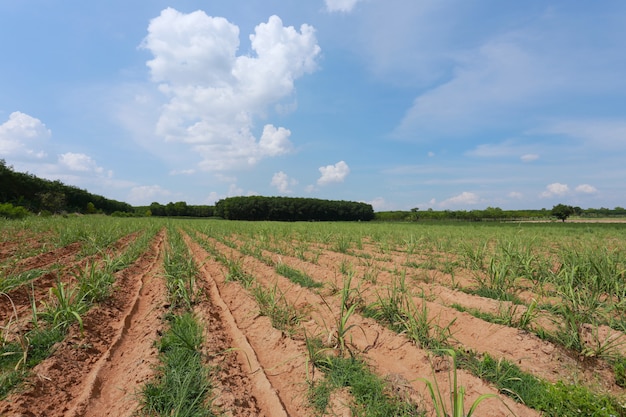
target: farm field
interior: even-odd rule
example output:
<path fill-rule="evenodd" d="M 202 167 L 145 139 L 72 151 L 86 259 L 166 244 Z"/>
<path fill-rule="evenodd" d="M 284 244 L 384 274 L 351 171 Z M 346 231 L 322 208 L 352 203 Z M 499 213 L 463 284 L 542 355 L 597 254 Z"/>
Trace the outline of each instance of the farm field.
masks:
<path fill-rule="evenodd" d="M 191 416 L 351 416 L 626 416 L 626 223 L 297 223 L 79 216 L 0 222 L 0 416 L 132 416 L 136 415 Z"/>

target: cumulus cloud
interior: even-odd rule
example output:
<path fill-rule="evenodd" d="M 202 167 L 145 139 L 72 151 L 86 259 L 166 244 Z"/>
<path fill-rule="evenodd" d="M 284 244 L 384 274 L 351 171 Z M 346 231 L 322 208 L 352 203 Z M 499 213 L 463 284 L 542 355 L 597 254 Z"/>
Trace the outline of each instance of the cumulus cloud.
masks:
<path fill-rule="evenodd" d="M 597 190 L 594 186 L 587 184 L 580 184 L 582 185 L 578 185 L 575 189 L 576 192 L 580 193 L 589 194 L 593 194 L 597 192 Z"/>
<path fill-rule="evenodd" d="M 570 190 L 567 184 L 553 183 L 546 186 L 546 190 L 541 193 L 541 197 L 547 198 L 555 196 L 563 196 L 569 193 Z"/>
<path fill-rule="evenodd" d="M 104 172 L 103 168 L 98 166 L 96 162 L 92 158 L 87 155 L 80 153 L 75 153 L 70 152 L 59 155 L 58 160 L 60 166 L 70 170 L 71 171 L 86 172 L 90 172 L 100 174 Z"/>
<path fill-rule="evenodd" d="M 17 111 L 12 113 L 7 121 L 0 125 L 0 153 L 3 157 L 10 156 L 16 158 L 44 158 L 47 154 L 41 149 L 35 149 L 42 146 L 45 141 L 51 137 L 51 132 L 40 120 L 22 112 Z"/>
<path fill-rule="evenodd" d="M 344 181 L 350 171 L 349 166 L 342 160 L 335 164 L 322 167 L 318 168 L 322 176 L 317 180 L 317 185 L 326 185 L 332 183 L 340 183 Z"/>
<path fill-rule="evenodd" d="M 289 139 L 291 132 L 287 129 L 266 124 L 258 140 L 254 131 L 255 120 L 267 117 L 268 110 L 293 94 L 295 80 L 307 73 L 315 72 L 320 51 L 313 27 L 303 24 L 298 32 L 293 26 L 285 27 L 279 16 L 271 16 L 267 22 L 256 26 L 255 33 L 250 35 L 252 54 L 237 55 L 239 44 L 239 28 L 222 17 L 211 17 L 200 11 L 186 14 L 168 7 L 157 17 L 151 20 L 142 46 L 153 54 L 154 58 L 147 62 L 152 78 L 168 101 L 162 108 L 156 128 L 157 134 L 165 140 L 185 143 L 203 159 L 199 166 L 205 170 L 218 171 L 253 165 L 263 158 L 287 153 L 293 148 Z"/>
<path fill-rule="evenodd" d="M 478 204 L 477 203 L 481 200 L 477 194 L 470 192 L 463 192 L 460 194 L 443 201 L 439 205 L 442 207 L 461 206 Z"/>
<path fill-rule="evenodd" d="M 139 205 L 144 204 L 149 204 L 155 201 L 159 201 L 160 199 L 168 197 L 172 195 L 170 191 L 158 185 L 150 185 L 146 186 L 137 186 L 132 188 L 128 196 L 128 201 L 132 204 Z"/>
<path fill-rule="evenodd" d="M 389 205 L 383 197 L 377 197 L 372 200 L 367 202 L 367 203 L 372 205 L 372 206 L 375 211 L 382 211 L 387 210 L 391 207 Z"/>
<path fill-rule="evenodd" d="M 349 12 L 353 10 L 356 5 L 360 0 L 325 0 L 326 7 L 327 11 L 332 12 Z"/>
<path fill-rule="evenodd" d="M 281 193 L 287 194 L 292 192 L 291 187 L 297 184 L 297 180 L 289 178 L 288 175 L 281 171 L 274 174 L 271 181 L 271 185 L 275 187 Z"/>
<path fill-rule="evenodd" d="M 259 144 L 260 151 L 263 155 L 274 156 L 286 153 L 290 151 L 293 146 L 289 140 L 292 131 L 281 127 L 278 129 L 272 125 L 266 125 L 264 128 L 263 133 L 260 139 Z"/>

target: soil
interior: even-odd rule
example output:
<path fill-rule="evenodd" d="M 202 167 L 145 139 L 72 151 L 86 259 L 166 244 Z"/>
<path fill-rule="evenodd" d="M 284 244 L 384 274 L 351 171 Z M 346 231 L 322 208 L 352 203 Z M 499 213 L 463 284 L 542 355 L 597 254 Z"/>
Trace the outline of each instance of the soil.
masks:
<path fill-rule="evenodd" d="M 525 330 L 489 323 L 453 308 L 453 304 L 493 313 L 511 305 L 459 291 L 474 284 L 470 274 L 461 272 L 453 276 L 437 271 L 405 266 L 408 255 L 392 252 L 382 254 L 372 245 L 365 244 L 362 249 L 338 253 L 323 245 L 312 245 L 297 258 L 293 253 L 264 251 L 261 256 L 305 272 L 324 287 L 317 289 L 304 288 L 277 274 L 274 267 L 238 250 L 247 242 L 233 235 L 226 243 L 200 233 L 189 233 L 183 237 L 199 270 L 196 282 L 197 298 L 193 312 L 204 327 L 203 358 L 210 368 L 213 385 L 211 406 L 224 416 L 317 416 L 307 400 L 310 383 L 322 377 L 319 371 L 311 367 L 306 338 L 317 337 L 323 340 L 327 351 L 339 354 L 338 322 L 341 309 L 340 291 L 345 281 L 345 266 L 353 270 L 353 301 L 368 305 L 387 295 L 392 286 L 398 283 L 398 270 L 403 269 L 411 300 L 419 311 L 424 307 L 434 328 L 449 328 L 448 342 L 479 355 L 489 354 L 497 360 L 503 358 L 515 363 L 523 370 L 551 382 L 562 381 L 583 384 L 597 391 L 623 396 L 625 390 L 617 386 L 609 365 L 600 360 L 585 361 Z M 84 330 L 74 325 L 66 338 L 55 347 L 52 356 L 35 367 L 24 385 L 0 402 L 0 416 L 134 416 L 141 407 L 140 392 L 146 382 L 154 378 L 158 355 L 155 345 L 165 326 L 164 317 L 169 309 L 162 268 L 167 235 L 163 229 L 155 237 L 148 250 L 132 265 L 116 274 L 115 289 L 110 299 L 92 308 L 83 318 Z M 348 321 L 351 328 L 344 341 L 349 351 L 362 357 L 375 373 L 388 382 L 390 392 L 422 409 L 429 403 L 426 387 L 422 380 L 436 378 L 444 396 L 449 388 L 449 366 L 403 335 L 395 333 L 374 320 L 355 312 Z M 74 258 L 81 246 L 71 245 L 18 262 L 20 271 L 46 267 L 55 261 L 66 266 L 58 273 L 48 272 L 24 288 L 18 288 L 9 294 L 13 304 L 0 299 L 1 326 L 17 310 L 19 318 L 28 317 L 31 296 L 41 300 L 56 280 L 71 282 L 71 271 L 87 264 Z M 253 284 L 282 295 L 301 314 L 298 329 L 292 332 L 277 330 L 269 318 L 262 315 L 250 289 L 237 282 L 227 280 L 228 269 L 206 250 L 208 245 L 232 262 L 238 262 L 255 280 Z M 519 417 L 541 414 L 498 393 L 497 389 L 465 371 L 459 370 L 460 383 L 466 388 L 466 404 L 485 394 L 497 394 L 502 400 L 488 399 L 476 411 L 482 416 L 507 416 L 512 411 Z M 351 416 L 349 388 L 332 393 L 330 415 Z M 127 236 L 110 249 L 119 252 L 137 236 Z M 412 257 L 416 263 L 428 261 L 427 255 Z M 603 328 L 604 337 L 620 337 Z M 536 324 L 549 326 L 552 320 L 548 318 Z M 12 250 L 10 246 L 2 246 L 5 254 Z M 529 288 L 529 297 L 540 297 Z"/>
<path fill-rule="evenodd" d="M 92 309 L 83 317 L 83 332 L 76 326 L 72 327 L 66 339 L 57 345 L 52 356 L 35 367 L 23 390 L 11 395 L 0 403 L 0 416 L 77 416 L 90 415 L 131 416 L 137 408 L 135 389 L 152 374 L 151 363 L 155 362 L 154 340 L 161 327 L 160 315 L 165 311 L 165 290 L 160 275 L 164 235 L 162 231 L 146 253 L 133 265 L 117 274 L 116 288 L 111 299 Z"/>

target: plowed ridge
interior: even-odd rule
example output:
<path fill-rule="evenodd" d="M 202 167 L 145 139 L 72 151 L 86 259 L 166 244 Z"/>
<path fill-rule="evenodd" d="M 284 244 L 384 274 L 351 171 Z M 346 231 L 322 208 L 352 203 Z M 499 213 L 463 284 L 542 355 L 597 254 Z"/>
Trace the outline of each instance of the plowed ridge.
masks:
<path fill-rule="evenodd" d="M 411 386 L 411 390 L 425 396 L 425 385 L 417 380 L 421 377 L 428 377 L 431 373 L 428 352 L 420 349 L 403 336 L 394 333 L 370 319 L 354 314 L 349 322 L 357 327 L 350 334 L 351 344 L 366 360 L 379 375 L 384 378 L 398 377 Z M 323 335 L 325 339 L 337 329 L 333 326 L 339 316 L 340 306 L 337 297 L 323 297 L 308 289 L 302 287 L 277 274 L 273 268 L 254 258 L 243 254 L 213 239 L 206 237 L 217 250 L 231 259 L 241 259 L 245 270 L 256 278 L 257 282 L 267 288 L 277 287 L 289 303 L 293 304 L 300 312 L 304 312 L 305 316 L 302 320 L 302 325 L 308 335 Z M 460 370 L 459 374 L 465 388 L 468 404 L 484 393 L 498 394 L 496 389 L 490 387 L 481 380 Z M 480 408 L 481 416 L 501 416 L 510 414 L 506 406 L 500 401 L 492 401 Z M 536 416 L 538 413 L 503 397 L 508 407 L 514 410 L 517 416 Z M 449 386 L 445 375 L 441 375 L 440 388 Z"/>
<path fill-rule="evenodd" d="M 77 326 L 73 326 L 65 340 L 59 344 L 51 357 L 34 368 L 33 375 L 25 385 L 26 391 L 13 394 L 0 403 L 0 415 L 15 416 L 27 415 L 56 416 L 103 415 L 130 416 L 137 410 L 136 389 L 152 372 L 150 365 L 154 360 L 155 354 L 153 343 L 161 324 L 160 316 L 165 310 L 165 292 L 159 273 L 162 256 L 164 232 L 160 232 L 146 253 L 130 267 L 118 273 L 113 296 L 105 302 L 91 309 L 83 318 L 84 330 L 82 335 Z"/>

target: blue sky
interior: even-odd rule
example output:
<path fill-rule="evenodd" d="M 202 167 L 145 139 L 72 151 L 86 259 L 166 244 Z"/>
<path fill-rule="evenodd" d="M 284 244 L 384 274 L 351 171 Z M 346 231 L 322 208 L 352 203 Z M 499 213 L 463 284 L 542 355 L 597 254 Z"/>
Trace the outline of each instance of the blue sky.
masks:
<path fill-rule="evenodd" d="M 224 197 L 239 195 L 280 195 L 370 202 L 377 211 L 423 209 L 549 208 L 558 203 L 594 208 L 626 206 L 626 1 L 532 0 L 521 2 L 489 0 L 368 0 L 92 1 L 0 1 L 0 35 L 3 59 L 0 65 L 0 157 L 16 169 L 83 188 L 97 194 L 138 205 L 184 201 L 193 204 L 212 204 Z"/>

